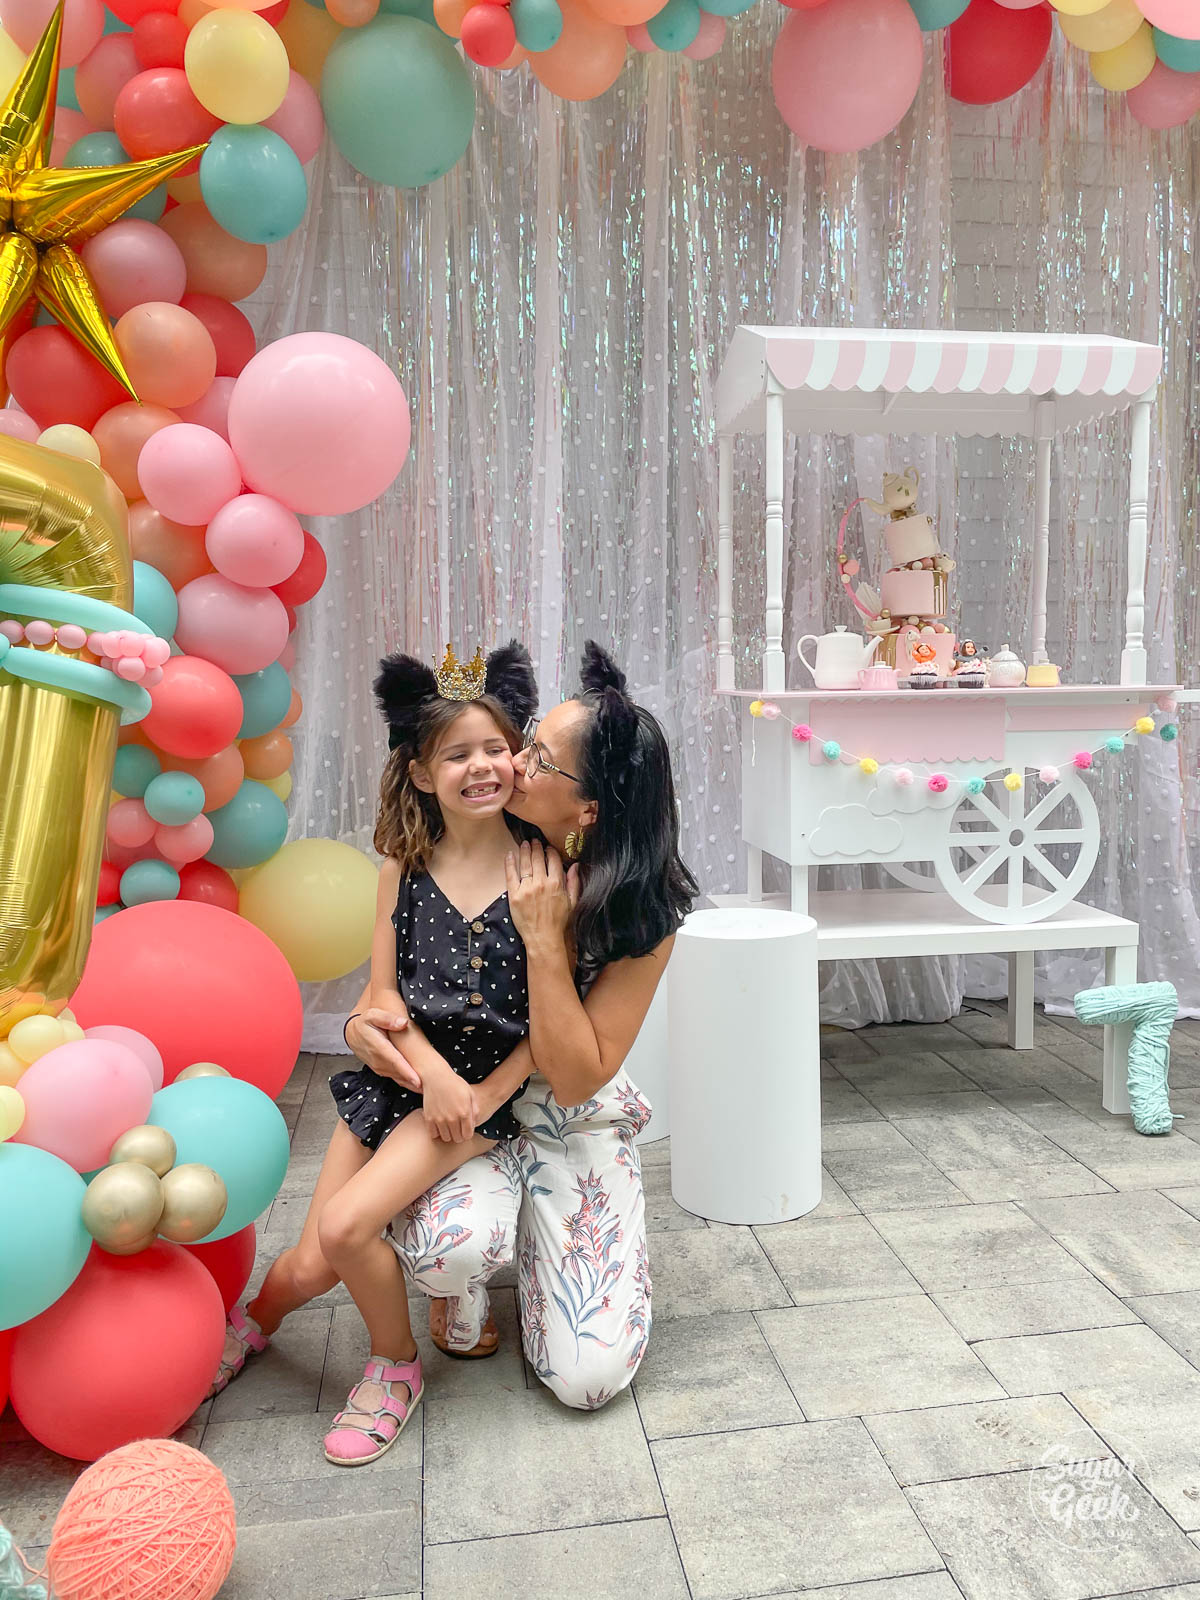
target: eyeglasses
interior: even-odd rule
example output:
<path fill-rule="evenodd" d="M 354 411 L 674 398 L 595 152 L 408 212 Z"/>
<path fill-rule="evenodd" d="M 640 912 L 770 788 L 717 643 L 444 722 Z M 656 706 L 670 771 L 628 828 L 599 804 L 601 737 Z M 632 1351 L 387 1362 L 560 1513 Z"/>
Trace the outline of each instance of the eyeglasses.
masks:
<path fill-rule="evenodd" d="M 540 771 L 561 776 L 575 783 L 581 782 L 577 777 L 554 764 L 549 759 L 536 741 L 537 721 L 532 719 L 526 727 L 522 749 L 526 756 L 526 776 L 533 777 Z"/>

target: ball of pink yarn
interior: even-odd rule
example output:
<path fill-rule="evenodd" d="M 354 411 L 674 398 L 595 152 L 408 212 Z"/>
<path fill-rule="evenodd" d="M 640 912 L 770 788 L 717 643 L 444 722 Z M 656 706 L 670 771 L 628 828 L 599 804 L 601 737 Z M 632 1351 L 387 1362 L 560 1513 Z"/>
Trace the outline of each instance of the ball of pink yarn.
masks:
<path fill-rule="evenodd" d="M 803 724 L 793 726 L 792 733 L 792 738 L 799 742 L 808 742 L 812 740 L 813 736 L 813 731 L 810 726 Z"/>
<path fill-rule="evenodd" d="M 1043 782 L 1049 784 L 1056 783 L 1060 777 L 1060 772 L 1058 768 L 1052 765 L 1046 765 L 1041 768 L 1039 772 L 1039 779 Z"/>
<path fill-rule="evenodd" d="M 72 1487 L 56 1519 L 48 1554 L 48 1572 L 58 1600 L 214 1600 L 231 1569 L 236 1542 L 236 1518 L 232 1496 L 221 1471 L 196 1449 L 168 1439 L 147 1439 L 113 1450 L 83 1472 Z"/>
<path fill-rule="evenodd" d="M 894 783 L 902 787 L 911 786 L 914 780 L 914 775 L 911 770 L 902 767 L 896 769 L 893 774 Z"/>
<path fill-rule="evenodd" d="M 935 793 L 944 793 L 948 787 L 948 778 L 942 774 L 934 774 L 928 778 L 928 786 L 929 790 Z"/>
<path fill-rule="evenodd" d="M 1090 752 L 1082 751 L 1075 755 L 1073 759 L 1073 763 L 1078 770 L 1089 770 L 1093 764 L 1093 758 Z"/>

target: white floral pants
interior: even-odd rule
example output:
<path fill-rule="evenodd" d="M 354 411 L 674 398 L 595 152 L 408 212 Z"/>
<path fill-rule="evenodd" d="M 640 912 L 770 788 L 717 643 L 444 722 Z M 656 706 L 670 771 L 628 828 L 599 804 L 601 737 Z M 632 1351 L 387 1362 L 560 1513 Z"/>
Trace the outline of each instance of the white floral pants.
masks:
<path fill-rule="evenodd" d="M 585 1104 L 565 1109 L 557 1104 L 544 1077 L 535 1075 L 513 1108 L 523 1132 L 486 1155 L 470 1160 L 394 1219 L 389 1237 L 413 1286 L 431 1296 L 448 1298 L 448 1341 L 465 1350 L 477 1343 L 488 1312 L 488 1280 L 516 1255 L 520 1317 L 525 1354 L 537 1375 L 567 1406 L 595 1410 L 632 1381 L 645 1349 L 651 1324 L 651 1291 L 640 1162 L 633 1140 L 649 1119 L 651 1107 L 622 1073 Z"/>

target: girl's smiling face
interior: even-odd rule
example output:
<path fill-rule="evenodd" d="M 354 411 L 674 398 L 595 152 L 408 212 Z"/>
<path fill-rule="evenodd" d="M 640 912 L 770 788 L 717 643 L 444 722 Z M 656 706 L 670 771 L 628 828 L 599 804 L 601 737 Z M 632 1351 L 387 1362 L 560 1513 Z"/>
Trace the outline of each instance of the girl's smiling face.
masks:
<path fill-rule="evenodd" d="M 512 796 L 514 779 L 513 757 L 506 737 L 488 711 L 478 705 L 468 705 L 445 731 L 427 763 L 413 762 L 410 770 L 415 786 L 436 798 L 443 814 L 476 819 L 496 815 L 504 809 Z"/>

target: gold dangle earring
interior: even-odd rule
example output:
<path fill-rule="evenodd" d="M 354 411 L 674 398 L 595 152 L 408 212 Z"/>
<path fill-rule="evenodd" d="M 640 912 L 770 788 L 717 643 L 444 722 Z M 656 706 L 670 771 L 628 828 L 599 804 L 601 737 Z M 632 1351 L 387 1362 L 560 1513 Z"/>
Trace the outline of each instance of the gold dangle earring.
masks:
<path fill-rule="evenodd" d="M 582 823 L 578 829 L 569 832 L 564 843 L 564 852 L 567 859 L 573 861 L 578 860 L 582 853 L 585 839 L 585 830 Z"/>

